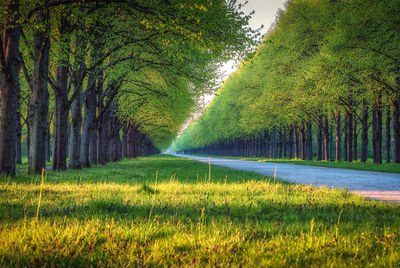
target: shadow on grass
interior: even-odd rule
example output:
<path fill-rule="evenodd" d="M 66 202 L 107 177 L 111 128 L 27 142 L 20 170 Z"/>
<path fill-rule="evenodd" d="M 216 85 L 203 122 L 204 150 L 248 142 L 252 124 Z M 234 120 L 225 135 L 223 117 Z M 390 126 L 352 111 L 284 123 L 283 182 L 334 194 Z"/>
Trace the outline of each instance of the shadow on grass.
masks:
<path fill-rule="evenodd" d="M 266 201 L 256 200 L 255 205 L 244 205 L 230 204 L 216 205 L 211 201 L 203 201 L 192 204 L 178 205 L 165 202 L 154 205 L 132 204 L 130 200 L 106 199 L 97 198 L 82 204 L 63 205 L 59 207 L 55 206 L 43 205 L 40 209 L 40 218 L 45 219 L 59 218 L 78 219 L 111 219 L 137 221 L 147 221 L 150 217 L 159 221 L 169 221 L 173 219 L 184 221 L 198 222 L 202 215 L 207 219 L 206 223 L 209 224 L 211 219 L 215 221 L 229 221 L 240 224 L 250 223 L 257 224 L 271 224 L 280 225 L 294 224 L 298 226 L 308 226 L 313 217 L 317 223 L 329 226 L 336 222 L 342 209 L 341 223 L 347 223 L 357 226 L 363 226 L 370 225 L 374 226 L 389 225 L 399 222 L 400 214 L 400 208 L 387 204 L 379 206 L 369 202 L 359 206 L 353 203 L 337 204 L 305 203 L 301 204 L 295 203 L 282 203 L 271 200 Z M 37 206 L 26 206 L 20 203 L 1 202 L 0 207 L 0 221 L 15 222 L 25 218 L 35 218 Z M 55 195 L 63 194 L 53 191 Z"/>

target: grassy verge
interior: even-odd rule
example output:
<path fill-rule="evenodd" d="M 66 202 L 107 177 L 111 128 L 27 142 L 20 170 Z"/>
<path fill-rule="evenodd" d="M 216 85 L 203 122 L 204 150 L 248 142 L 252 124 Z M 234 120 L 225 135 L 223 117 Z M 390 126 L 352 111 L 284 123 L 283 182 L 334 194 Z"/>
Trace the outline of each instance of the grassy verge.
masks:
<path fill-rule="evenodd" d="M 171 265 L 266 266 L 385 266 L 397 266 L 400 262 L 400 210 L 398 205 L 368 200 L 345 191 L 290 184 L 261 177 L 256 174 L 231 170 L 220 167 L 211 167 L 211 173 L 206 164 L 170 156 L 156 156 L 112 163 L 104 167 L 99 166 L 79 171 L 49 172 L 42 186 L 40 177 L 20 174 L 15 178 L 1 178 L 0 186 L 0 266 L 55 266 L 167 266 Z"/>
<path fill-rule="evenodd" d="M 300 165 L 316 166 L 323 167 L 338 168 L 358 170 L 371 171 L 379 172 L 400 173 L 400 164 L 394 163 L 388 163 L 376 164 L 371 162 L 371 159 L 365 163 L 358 161 L 349 162 L 343 161 L 335 162 L 308 160 L 293 159 L 289 159 L 283 158 L 284 159 L 279 159 L 260 157 L 237 157 L 225 156 L 203 155 L 197 155 L 195 156 L 211 157 L 220 158 L 235 159 L 256 161 L 265 162 L 282 163 L 286 163 Z"/>

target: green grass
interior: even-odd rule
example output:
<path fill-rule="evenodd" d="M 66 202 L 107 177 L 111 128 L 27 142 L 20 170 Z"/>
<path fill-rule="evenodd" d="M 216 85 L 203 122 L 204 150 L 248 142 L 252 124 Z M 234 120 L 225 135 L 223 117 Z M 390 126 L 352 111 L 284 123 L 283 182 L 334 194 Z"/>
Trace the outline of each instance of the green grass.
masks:
<path fill-rule="evenodd" d="M 279 159 L 260 157 L 238 157 L 226 156 L 204 155 L 196 154 L 196 156 L 223 158 L 234 159 L 247 160 L 264 162 L 283 163 L 287 163 L 299 165 L 317 166 L 322 167 L 338 168 L 369 171 L 381 172 L 396 173 L 400 173 L 400 164 L 394 163 L 387 163 L 377 164 L 370 162 L 373 160 L 369 160 L 365 163 L 358 161 L 349 162 L 345 161 L 334 162 L 310 160 L 292 159 L 285 158 Z"/>
<path fill-rule="evenodd" d="M 290 184 L 250 173 L 212 166 L 210 179 L 208 165 L 190 160 L 167 156 L 157 156 L 122 161 L 79 171 L 49 172 L 42 187 L 40 177 L 20 174 L 15 178 L 1 178 L 0 186 L 0 266 L 186 266 L 292 266 L 367 266 L 398 267 L 400 260 L 400 207 L 396 204 L 368 200 L 360 196 L 351 194 L 347 191 Z M 41 190 L 42 194 L 38 220 L 36 216 Z"/>
<path fill-rule="evenodd" d="M 26 157 L 25 156 L 22 160 L 22 164 L 17 164 L 16 167 L 17 172 L 21 172 L 22 170 L 22 172 L 28 169 L 29 168 L 28 161 Z M 51 166 L 52 166 L 52 161 L 46 161 L 46 167 Z"/>

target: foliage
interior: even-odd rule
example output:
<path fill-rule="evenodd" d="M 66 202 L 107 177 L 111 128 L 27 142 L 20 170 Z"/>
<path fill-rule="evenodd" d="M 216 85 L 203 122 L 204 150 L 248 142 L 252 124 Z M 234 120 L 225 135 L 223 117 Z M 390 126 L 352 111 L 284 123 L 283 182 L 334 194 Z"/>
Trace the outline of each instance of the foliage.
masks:
<path fill-rule="evenodd" d="M 305 122 L 318 123 L 324 115 L 330 118 L 334 109 L 344 113 L 350 113 L 359 118 L 363 108 L 361 104 L 365 102 L 370 110 L 375 104 L 375 99 L 383 93 L 381 109 L 390 105 L 390 101 L 399 100 L 400 84 L 399 73 L 398 36 L 399 18 L 396 14 L 400 7 L 400 1 L 383 1 L 373 0 L 367 1 L 293 0 L 287 2 L 285 11 L 279 13 L 274 28 L 264 36 L 264 42 L 258 48 L 254 57 L 242 63 L 238 71 L 230 76 L 208 108 L 206 113 L 190 126 L 177 140 L 174 146 L 175 150 L 193 149 L 223 142 L 228 142 L 238 138 L 250 139 L 267 130 L 278 128 L 287 128 L 295 123 Z"/>

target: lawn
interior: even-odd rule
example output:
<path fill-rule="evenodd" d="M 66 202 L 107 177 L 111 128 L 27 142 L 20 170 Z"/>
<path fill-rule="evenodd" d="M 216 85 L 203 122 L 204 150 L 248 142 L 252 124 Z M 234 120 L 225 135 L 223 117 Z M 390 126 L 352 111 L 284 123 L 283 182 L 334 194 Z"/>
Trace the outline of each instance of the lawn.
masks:
<path fill-rule="evenodd" d="M 365 163 L 358 161 L 349 162 L 345 161 L 324 161 L 308 160 L 294 159 L 284 158 L 280 159 L 260 157 L 238 157 L 226 156 L 204 155 L 196 154 L 196 156 L 209 157 L 222 158 L 235 159 L 255 161 L 265 162 L 282 163 L 286 163 L 300 165 L 317 166 L 321 167 L 338 168 L 358 170 L 371 171 L 379 172 L 400 173 L 400 164 L 394 163 L 388 163 L 376 164 L 370 159 Z"/>
<path fill-rule="evenodd" d="M 0 178 L 0 266 L 150 266 L 193 265 L 202 266 L 325 266 L 367 266 L 398 267 L 400 260 L 400 205 L 368 200 L 347 191 L 290 184 L 255 174 L 216 167 L 186 159 L 161 155 L 118 162 L 79 171 L 55 172 L 50 171 L 45 175 L 43 186 L 40 176 L 19 175 L 15 178 Z"/>

